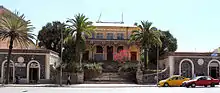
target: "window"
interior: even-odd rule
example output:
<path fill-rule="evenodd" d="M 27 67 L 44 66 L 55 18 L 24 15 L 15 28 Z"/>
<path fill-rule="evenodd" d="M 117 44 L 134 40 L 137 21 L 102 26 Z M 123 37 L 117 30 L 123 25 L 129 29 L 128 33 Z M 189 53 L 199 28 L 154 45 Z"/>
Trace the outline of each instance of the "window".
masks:
<path fill-rule="evenodd" d="M 207 80 L 213 80 L 209 77 L 207 77 Z"/>
<path fill-rule="evenodd" d="M 107 39 L 114 39 L 114 37 L 113 33 L 107 33 Z"/>
<path fill-rule="evenodd" d="M 123 51 L 123 46 L 119 46 L 117 49 L 118 54 L 122 49 Z"/>
<path fill-rule="evenodd" d="M 103 33 L 97 33 L 96 38 L 99 39 L 103 39 Z"/>
<path fill-rule="evenodd" d="M 172 80 L 178 80 L 178 77 L 173 77 Z"/>
<path fill-rule="evenodd" d="M 179 80 L 183 80 L 185 78 L 183 77 L 179 77 Z"/>
<path fill-rule="evenodd" d="M 100 46 L 96 46 L 96 53 L 103 53 L 103 48 Z"/>
<path fill-rule="evenodd" d="M 117 33 L 117 39 L 121 39 L 120 40 L 124 39 L 124 34 L 122 33 Z"/>
<path fill-rule="evenodd" d="M 95 33 L 92 33 L 92 39 L 96 38 L 95 37 Z"/>

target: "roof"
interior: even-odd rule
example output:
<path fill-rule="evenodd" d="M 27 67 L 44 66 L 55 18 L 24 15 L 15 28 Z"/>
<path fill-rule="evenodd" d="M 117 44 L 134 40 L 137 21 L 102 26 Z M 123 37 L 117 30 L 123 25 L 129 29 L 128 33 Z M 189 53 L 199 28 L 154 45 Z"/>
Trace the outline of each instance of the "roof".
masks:
<path fill-rule="evenodd" d="M 212 52 L 173 52 L 169 54 L 171 55 L 169 56 L 211 56 Z M 219 56 L 219 53 L 218 54 Z"/>
<path fill-rule="evenodd" d="M 105 26 L 114 27 L 137 27 L 137 26 L 125 24 L 116 22 L 104 22 L 98 23 L 94 22 L 93 25 L 94 26 L 101 26 L 105 27 L 103 26 L 107 27 Z"/>
<path fill-rule="evenodd" d="M 15 53 L 52 53 L 58 55 L 58 53 L 54 51 L 47 49 L 12 49 L 12 54 Z M 7 53 L 8 51 L 8 49 L 0 49 L 0 52 L 4 52 Z"/>

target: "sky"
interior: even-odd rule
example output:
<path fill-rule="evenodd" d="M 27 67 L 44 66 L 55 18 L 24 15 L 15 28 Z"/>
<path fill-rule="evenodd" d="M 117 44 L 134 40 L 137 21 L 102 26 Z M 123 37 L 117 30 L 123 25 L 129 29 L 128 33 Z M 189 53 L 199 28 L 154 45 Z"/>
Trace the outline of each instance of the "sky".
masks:
<path fill-rule="evenodd" d="M 143 20 L 147 20 L 153 23 L 153 27 L 154 26 L 162 30 L 169 30 L 174 37 L 177 38 L 178 46 L 177 52 L 207 52 L 212 51 L 216 48 L 220 47 L 220 43 L 218 40 L 220 33 L 220 23 L 220 13 L 219 8 L 220 0 L 1 0 L 0 5 L 2 5 L 6 8 L 12 11 L 18 10 L 21 13 L 25 13 L 26 19 L 30 19 L 35 28 L 34 33 L 37 34 L 38 32 L 46 23 L 54 21 L 58 21 L 65 22 L 69 18 L 73 18 L 75 14 L 79 13 L 83 13 L 92 21 L 97 21 L 99 17 L 100 13 L 102 13 L 100 20 L 103 21 L 120 21 L 122 20 L 121 16 L 123 11 L 123 19 L 126 24 L 134 24 L 135 22 L 139 23 Z"/>

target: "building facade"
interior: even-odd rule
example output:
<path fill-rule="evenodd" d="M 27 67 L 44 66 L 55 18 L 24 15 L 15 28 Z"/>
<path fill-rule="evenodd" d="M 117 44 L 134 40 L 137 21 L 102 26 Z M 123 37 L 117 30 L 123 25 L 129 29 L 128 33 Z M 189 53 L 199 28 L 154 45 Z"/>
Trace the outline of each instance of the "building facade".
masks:
<path fill-rule="evenodd" d="M 59 63 L 59 58 L 58 53 L 49 50 L 43 49 L 38 49 L 35 44 L 32 44 L 27 47 L 22 47 L 21 45 L 17 44 L 14 43 L 11 57 L 10 62 L 10 72 L 9 70 L 10 76 L 10 83 L 14 83 L 17 76 L 20 77 L 20 83 L 36 83 L 36 81 L 42 83 L 51 81 L 50 80 L 50 70 L 55 68 L 55 63 Z M 3 40 L 5 41 L 0 40 L 0 82 L 1 84 L 4 80 L 5 81 L 6 72 L 7 60 L 9 44 L 9 40 Z M 4 13 L 12 13 L 12 12 L 2 6 L 0 6 L 0 15 L 2 15 Z"/>
<path fill-rule="evenodd" d="M 92 25 L 96 27 L 95 29 L 95 33 L 92 34 L 92 36 L 87 38 L 86 43 L 87 41 L 87 46 L 90 47 L 90 50 L 88 47 L 87 51 L 84 56 L 85 56 L 85 59 L 93 59 L 98 61 L 109 60 L 114 60 L 114 54 L 115 54 L 121 50 L 123 50 L 124 49 L 129 51 L 128 56 L 129 54 L 129 60 L 134 61 L 140 61 L 140 45 L 137 43 L 131 42 L 133 43 L 129 43 L 130 36 L 133 30 L 138 30 L 138 26 L 128 25 L 123 24 L 123 22 L 97 22 Z M 91 48 L 92 46 L 93 48 L 92 50 Z"/>
<path fill-rule="evenodd" d="M 180 75 L 189 78 L 193 78 L 196 76 L 210 76 L 216 79 L 220 79 L 220 56 L 210 56 L 214 53 L 208 52 L 202 52 L 204 53 L 196 52 L 174 52 L 168 54 L 165 59 L 159 61 L 159 68 L 163 70 L 162 71 L 158 73 L 158 76 L 159 80 L 162 80 L 174 75 Z M 144 83 L 156 83 L 156 81 L 155 77 L 157 77 L 157 73 L 153 73 L 155 74 L 145 74 L 144 77 Z"/>
<path fill-rule="evenodd" d="M 168 70 L 169 74 L 168 76 L 176 75 L 180 75 L 191 78 L 195 76 L 202 75 L 210 76 L 214 78 L 220 78 L 220 60 L 220 56 L 210 56 L 213 54 L 209 52 L 204 53 L 192 52 L 176 52 L 169 54 L 166 59 L 159 61 L 161 62 L 159 67 L 161 68 L 165 68 L 161 66 L 167 65 L 165 66 L 170 68 Z"/>
<path fill-rule="evenodd" d="M 15 78 L 16 76 L 20 77 L 20 83 L 36 83 L 36 81 L 39 83 L 50 82 L 50 70 L 54 68 L 55 63 L 59 61 L 59 57 L 57 53 L 49 50 L 39 49 L 13 49 L 11 58 L 10 63 L 10 72 L 9 70 L 10 76 L 10 82 L 13 83 L 15 82 Z M 0 71 L 1 83 L 3 82 L 6 75 L 7 60 L 8 50 L 9 49 L 0 49 Z"/>

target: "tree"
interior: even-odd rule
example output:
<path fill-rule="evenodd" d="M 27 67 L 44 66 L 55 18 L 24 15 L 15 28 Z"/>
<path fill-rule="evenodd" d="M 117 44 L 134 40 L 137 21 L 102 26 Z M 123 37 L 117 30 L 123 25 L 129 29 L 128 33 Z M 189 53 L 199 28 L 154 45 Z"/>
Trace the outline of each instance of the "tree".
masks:
<path fill-rule="evenodd" d="M 33 46 L 34 44 L 35 43 L 31 40 L 36 38 L 33 37 L 36 35 L 32 34 L 32 30 L 35 28 L 29 23 L 31 23 L 29 19 L 27 22 L 24 18 L 25 18 L 24 14 L 20 15 L 19 12 L 15 12 L 14 14 L 10 13 L 4 13 L 0 18 L 0 40 L 6 40 L 10 43 L 9 48 L 7 60 L 7 67 L 6 74 L 7 72 L 6 78 L 6 82 L 4 83 L 8 84 L 9 82 L 9 66 L 11 57 L 11 53 L 14 45 L 24 46 L 27 47 L 32 44 Z"/>
<path fill-rule="evenodd" d="M 116 61 L 120 63 L 126 63 L 124 62 L 128 61 L 129 55 L 128 54 L 128 50 L 120 50 L 122 51 L 118 51 L 120 52 L 114 55 L 114 61 Z"/>
<path fill-rule="evenodd" d="M 93 60 L 94 55 L 95 47 L 96 49 L 95 45 L 89 45 L 88 47 L 89 51 L 93 52 L 92 53 L 92 57 L 91 59 L 93 62 L 94 58 Z"/>
<path fill-rule="evenodd" d="M 40 47 L 44 47 L 44 48 L 52 50 L 59 53 L 60 56 L 61 52 L 61 41 L 62 43 L 61 39 L 62 41 L 61 36 L 61 31 L 63 31 L 63 36 L 64 34 L 63 38 L 66 38 L 68 34 L 67 29 L 65 26 L 66 26 L 65 24 L 58 21 L 55 21 L 51 23 L 48 23 L 44 26 L 42 28 L 39 32 L 38 35 L 39 45 Z"/>
<path fill-rule="evenodd" d="M 88 21 L 88 18 L 83 14 L 78 14 L 76 15 L 75 15 L 74 19 L 69 19 L 68 18 L 67 23 L 71 23 L 70 24 L 68 27 L 72 29 L 70 33 L 71 36 L 72 34 L 72 37 L 75 41 L 76 44 L 75 49 L 76 54 L 75 59 L 75 61 L 80 63 L 80 67 L 81 66 L 81 62 L 82 54 L 85 49 L 85 35 L 90 36 L 92 35 L 92 31 L 94 30 L 94 26 L 92 26 L 92 22 Z"/>
<path fill-rule="evenodd" d="M 159 33 L 161 32 L 156 29 L 158 28 L 152 27 L 151 28 L 152 23 L 147 21 L 141 21 L 141 25 L 138 25 L 139 29 L 140 30 L 136 30 L 132 32 L 133 34 L 131 36 L 130 41 L 137 41 L 141 43 L 141 47 L 144 51 L 144 61 L 145 67 L 147 67 L 149 59 L 147 58 L 149 57 L 148 54 L 150 48 L 155 46 L 159 46 L 160 48 L 162 45 L 162 41 L 161 43 L 160 36 L 163 34 Z"/>
<path fill-rule="evenodd" d="M 162 42 L 162 46 L 159 51 L 159 56 L 162 56 L 168 53 L 169 52 L 175 52 L 177 48 L 177 39 L 173 37 L 173 35 L 168 31 L 162 31 L 160 32 L 164 35 L 160 36 L 160 38 Z M 149 52 L 149 56 L 150 54 L 149 58 L 150 62 L 155 63 L 156 63 L 157 57 L 156 58 L 157 49 L 156 47 L 152 47 Z"/>

